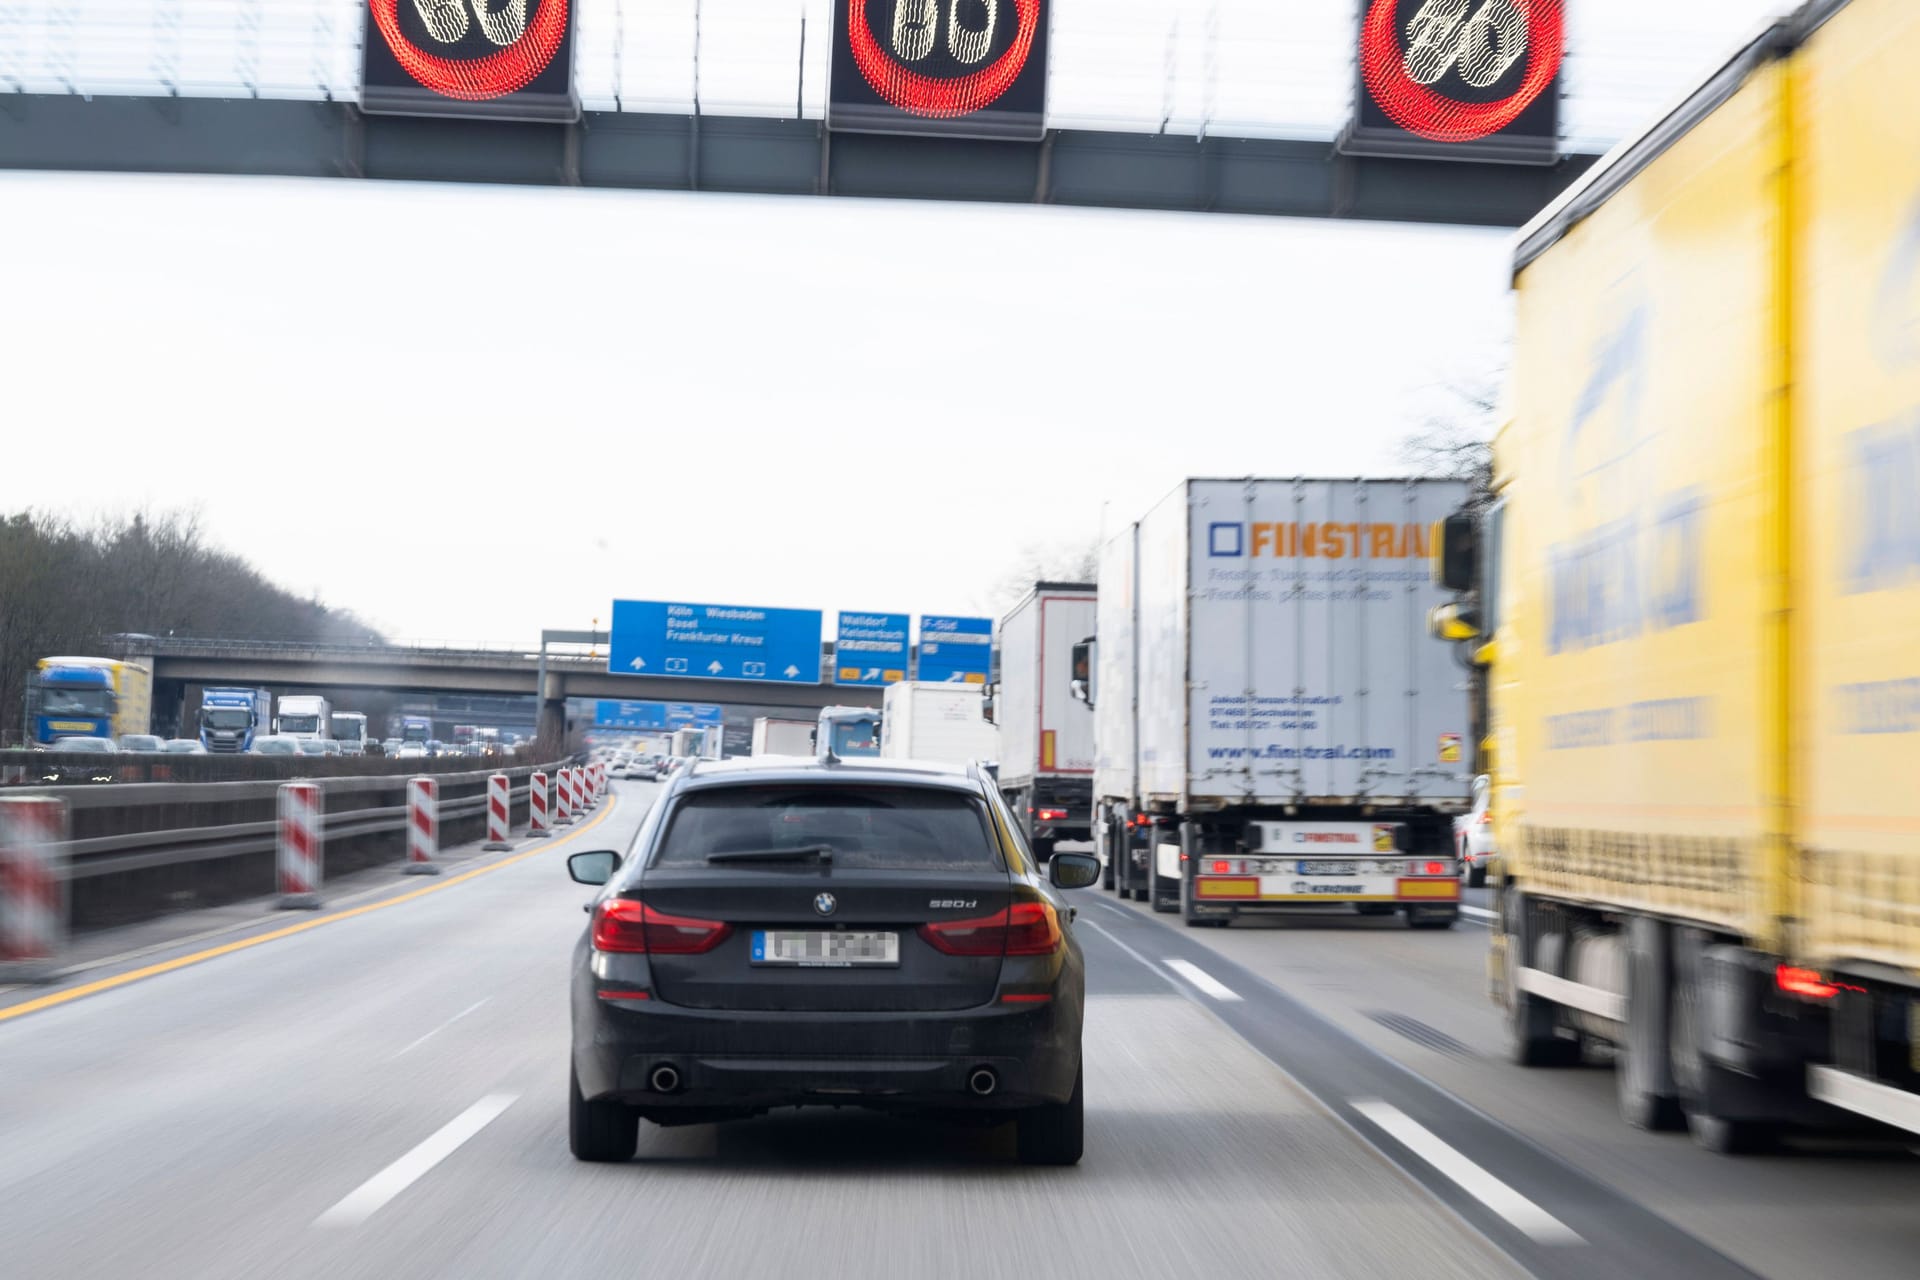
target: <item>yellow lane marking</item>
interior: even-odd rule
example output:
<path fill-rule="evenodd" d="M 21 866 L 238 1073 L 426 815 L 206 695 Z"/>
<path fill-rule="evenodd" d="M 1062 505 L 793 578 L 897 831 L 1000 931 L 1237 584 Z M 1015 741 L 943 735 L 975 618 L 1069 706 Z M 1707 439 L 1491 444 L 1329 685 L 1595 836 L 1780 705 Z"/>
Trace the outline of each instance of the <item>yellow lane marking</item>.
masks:
<path fill-rule="evenodd" d="M 606 806 L 596 818 L 572 831 L 534 847 L 430 885 L 391 898 L 318 917 L 294 925 L 214 947 L 102 979 L 0 1009 L 0 1022 L 66 1003 L 263 944 L 309 931 L 327 924 L 408 902 L 446 889 L 552 849 L 591 830 L 612 813 L 618 799 L 610 794 Z"/>

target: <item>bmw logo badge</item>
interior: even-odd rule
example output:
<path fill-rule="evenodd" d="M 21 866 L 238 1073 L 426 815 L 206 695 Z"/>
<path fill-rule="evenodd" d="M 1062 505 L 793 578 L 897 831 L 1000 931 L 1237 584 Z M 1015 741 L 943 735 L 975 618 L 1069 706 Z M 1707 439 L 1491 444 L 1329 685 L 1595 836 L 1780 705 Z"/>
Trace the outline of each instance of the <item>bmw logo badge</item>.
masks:
<path fill-rule="evenodd" d="M 831 915 L 836 909 L 837 901 L 834 895 L 823 891 L 814 898 L 813 905 L 816 913 L 823 916 Z"/>

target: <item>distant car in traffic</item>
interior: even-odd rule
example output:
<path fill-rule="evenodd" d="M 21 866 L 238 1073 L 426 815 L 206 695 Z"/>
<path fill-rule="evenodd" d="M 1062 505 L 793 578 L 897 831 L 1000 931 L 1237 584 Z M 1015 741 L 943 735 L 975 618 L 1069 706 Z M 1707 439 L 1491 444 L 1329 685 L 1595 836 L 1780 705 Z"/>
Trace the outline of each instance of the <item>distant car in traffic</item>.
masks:
<path fill-rule="evenodd" d="M 42 769 L 40 782 L 65 785 L 110 783 L 116 780 L 116 766 L 111 760 L 100 759 L 44 765 Z M 70 736 L 56 739 L 51 746 L 52 751 L 96 757 L 111 757 L 120 753 L 113 739 L 91 736 Z"/>
<path fill-rule="evenodd" d="M 157 753 L 163 750 L 163 740 L 156 735 L 138 734 L 125 734 L 118 739 L 119 751 L 131 753 Z"/>
<path fill-rule="evenodd" d="M 162 745 L 162 750 L 168 754 L 208 754 L 204 746 L 196 739 L 179 738 L 166 740 Z"/>
<path fill-rule="evenodd" d="M 403 740 L 396 737 L 391 737 L 383 740 L 383 744 L 385 752 L 389 757 L 395 755 L 403 744 Z"/>
<path fill-rule="evenodd" d="M 393 753 L 396 758 L 405 759 L 418 759 L 429 758 L 430 753 L 426 744 L 418 742 L 404 742 Z"/>
<path fill-rule="evenodd" d="M 281 756 L 296 756 L 302 754 L 301 739 L 283 735 L 263 735 L 255 738 L 252 750 L 253 754 Z"/>
<path fill-rule="evenodd" d="M 321 739 L 304 737 L 295 739 L 298 753 L 302 755 L 313 756 L 324 756 L 328 754 L 326 741 Z"/>
<path fill-rule="evenodd" d="M 1482 887 L 1486 884 L 1489 864 L 1495 853 L 1495 849 L 1490 810 L 1490 777 L 1483 774 L 1475 778 L 1472 785 L 1472 803 L 1468 813 L 1454 818 L 1453 825 L 1456 848 L 1467 883 L 1471 887 Z"/>
<path fill-rule="evenodd" d="M 1084 966 L 1063 891 L 1095 882 L 1100 862 L 1090 854 L 1059 852 L 1043 869 L 995 787 L 975 768 L 898 761 L 820 762 L 765 756 L 743 762 L 698 762 L 676 774 L 626 862 L 613 850 L 574 854 L 568 872 L 581 883 L 602 886 L 574 956 L 569 1145 L 581 1161 L 623 1161 L 633 1156 L 641 1118 L 664 1124 L 747 1117 L 788 1105 L 847 1105 L 1015 1122 L 1019 1156 L 1028 1164 L 1069 1165 L 1082 1158 L 1081 1058 Z"/>

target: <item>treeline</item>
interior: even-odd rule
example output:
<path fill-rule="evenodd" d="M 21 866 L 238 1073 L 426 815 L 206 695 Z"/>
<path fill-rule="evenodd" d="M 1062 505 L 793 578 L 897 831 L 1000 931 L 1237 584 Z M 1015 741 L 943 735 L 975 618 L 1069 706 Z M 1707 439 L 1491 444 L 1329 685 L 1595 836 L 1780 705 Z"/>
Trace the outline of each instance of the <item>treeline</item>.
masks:
<path fill-rule="evenodd" d="M 118 655 L 98 652 L 105 637 L 120 633 L 253 639 L 364 642 L 381 638 L 350 612 L 297 596 L 270 583 L 240 557 L 209 545 L 193 517 L 175 513 L 115 518 L 86 529 L 51 515 L 28 511 L 0 518 L 0 726 L 18 727 L 28 675 L 36 658 L 54 654 Z"/>

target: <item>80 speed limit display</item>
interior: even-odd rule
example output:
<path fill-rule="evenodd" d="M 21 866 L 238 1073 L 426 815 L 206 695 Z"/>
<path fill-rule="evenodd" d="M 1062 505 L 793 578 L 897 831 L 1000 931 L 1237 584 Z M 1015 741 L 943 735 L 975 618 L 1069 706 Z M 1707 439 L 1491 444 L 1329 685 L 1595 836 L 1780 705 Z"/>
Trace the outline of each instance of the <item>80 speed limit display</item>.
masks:
<path fill-rule="evenodd" d="M 367 112 L 541 121 L 572 121 L 581 111 L 572 80 L 574 11 L 579 0 L 367 0 L 363 63 L 362 109 Z"/>
<path fill-rule="evenodd" d="M 1349 153 L 1552 164 L 1558 156 L 1558 109 L 1565 26 L 1565 0 L 1363 0 L 1356 60 L 1360 79 L 1357 112 L 1340 145 Z"/>
<path fill-rule="evenodd" d="M 1044 132 L 1048 0 L 836 0 L 828 125 L 836 130 L 1035 140 Z"/>

